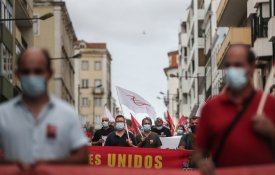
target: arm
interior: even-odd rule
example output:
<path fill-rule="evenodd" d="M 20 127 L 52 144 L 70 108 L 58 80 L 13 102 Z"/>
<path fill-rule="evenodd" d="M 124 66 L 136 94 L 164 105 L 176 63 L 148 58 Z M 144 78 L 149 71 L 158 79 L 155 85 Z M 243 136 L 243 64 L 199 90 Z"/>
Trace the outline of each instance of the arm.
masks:
<path fill-rule="evenodd" d="M 185 149 L 186 141 L 185 143 L 186 138 L 185 140 L 186 136 L 187 135 L 182 135 L 182 136 L 179 143 L 178 148 L 180 150 L 184 150 Z"/>
<path fill-rule="evenodd" d="M 100 136 L 99 133 L 99 131 L 96 131 L 92 140 L 92 145 L 95 146 L 101 146 L 103 142 L 103 141 Z"/>
<path fill-rule="evenodd" d="M 214 173 L 215 167 L 213 162 L 211 158 L 210 159 L 206 159 L 207 152 L 206 150 L 202 150 L 198 148 L 196 148 L 196 150 L 193 155 L 193 160 L 196 164 L 198 168 L 202 173 L 204 175 L 214 175 Z"/>

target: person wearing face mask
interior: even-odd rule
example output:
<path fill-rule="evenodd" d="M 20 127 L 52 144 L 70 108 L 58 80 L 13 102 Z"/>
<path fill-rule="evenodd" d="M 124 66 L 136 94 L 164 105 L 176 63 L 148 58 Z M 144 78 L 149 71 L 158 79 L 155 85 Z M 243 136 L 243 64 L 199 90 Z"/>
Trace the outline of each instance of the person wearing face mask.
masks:
<path fill-rule="evenodd" d="M 171 137 L 172 135 L 170 129 L 164 126 L 163 125 L 163 120 L 161 118 L 157 118 L 155 122 L 155 127 L 152 128 L 152 132 L 154 132 L 158 134 L 159 136 L 164 137 Z"/>
<path fill-rule="evenodd" d="M 118 115 L 115 119 L 115 131 L 111 132 L 107 137 L 105 144 L 105 146 L 112 146 L 129 147 L 137 147 L 136 144 L 136 140 L 133 134 L 130 132 L 127 133 L 125 123 L 126 123 L 125 120 L 126 120 L 124 116 L 120 115 Z M 128 135 L 129 134 L 129 137 L 128 139 Z"/>
<path fill-rule="evenodd" d="M 0 150 L 2 149 L 4 153 L 4 160 L 0 160 L 0 163 L 15 163 L 20 165 L 25 168 L 32 167 L 32 165 L 43 163 L 49 164 L 60 163 L 66 164 L 77 163 L 87 163 L 87 149 L 88 141 L 81 126 L 77 113 L 72 106 L 49 94 L 47 87 L 49 81 L 53 74 L 50 56 L 46 50 L 35 48 L 31 48 L 22 52 L 18 59 L 17 66 L 17 70 L 16 74 L 21 83 L 22 94 L 0 106 Z"/>
<path fill-rule="evenodd" d="M 141 134 L 138 135 L 136 140 L 137 140 L 138 145 L 136 146 L 143 148 L 160 148 L 162 145 L 162 143 L 157 133 L 151 132 L 152 124 L 152 120 L 148 117 L 147 117 L 142 120 L 143 131 L 141 136 Z"/>
<path fill-rule="evenodd" d="M 177 136 L 181 136 L 184 135 L 184 126 L 180 125 L 177 127 L 177 131 L 176 134 Z"/>
<path fill-rule="evenodd" d="M 109 134 L 114 131 L 113 130 L 110 126 L 109 128 L 109 119 L 107 117 L 103 117 L 105 118 L 102 118 L 102 123 L 101 121 L 102 128 L 96 131 L 92 140 L 92 145 L 95 146 L 102 146 L 104 142 L 104 139 L 103 141 L 102 136 L 108 136 L 108 134 Z"/>
<path fill-rule="evenodd" d="M 214 174 L 214 167 L 245 166 L 250 166 L 262 164 L 269 164 L 274 163 L 275 121 L 275 98 L 269 95 L 265 104 L 263 111 L 264 115 L 259 116 L 256 114 L 263 93 L 259 90 L 255 90 L 253 83 L 253 76 L 256 65 L 256 59 L 255 55 L 249 46 L 243 45 L 231 45 L 227 51 L 222 62 L 224 67 L 226 88 L 221 94 L 207 101 L 202 110 L 200 120 L 196 130 L 195 145 L 195 151 L 193 158 L 201 172 L 208 175 Z"/>
<path fill-rule="evenodd" d="M 197 116 L 192 116 L 192 118 L 191 116 L 189 120 L 190 128 L 191 132 L 188 133 L 183 135 L 182 136 L 179 143 L 178 148 L 180 150 L 193 150 L 194 148 L 194 141 L 196 128 L 199 120 L 199 117 Z"/>

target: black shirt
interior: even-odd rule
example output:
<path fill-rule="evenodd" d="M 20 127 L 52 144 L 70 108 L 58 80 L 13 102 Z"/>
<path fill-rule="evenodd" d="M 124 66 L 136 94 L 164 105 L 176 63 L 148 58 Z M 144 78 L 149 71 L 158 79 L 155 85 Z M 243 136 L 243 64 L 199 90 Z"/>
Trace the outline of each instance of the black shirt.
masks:
<path fill-rule="evenodd" d="M 116 146 L 129 147 L 129 145 L 126 141 L 127 138 L 128 140 L 127 132 L 123 133 L 125 134 L 121 136 L 121 137 L 117 135 L 116 135 L 115 131 L 114 131 L 110 133 L 107 138 L 105 144 L 105 146 Z M 136 140 L 133 134 L 129 132 L 129 136 L 132 141 L 133 144 L 136 145 Z"/>
<path fill-rule="evenodd" d="M 171 137 L 172 136 L 171 132 L 167 127 L 163 126 L 164 127 L 160 130 L 159 130 L 155 127 L 153 127 L 151 131 L 157 133 L 160 137 L 162 134 L 160 133 L 163 133 L 163 136 L 166 137 Z"/>
<path fill-rule="evenodd" d="M 96 131 L 92 140 L 92 142 L 96 142 L 99 141 L 100 138 L 101 140 L 102 136 L 108 136 L 112 131 L 113 133 L 113 128 L 108 127 L 110 128 L 106 129 L 104 129 L 102 128 Z"/>
<path fill-rule="evenodd" d="M 192 133 L 187 133 L 189 134 L 184 134 L 181 138 L 179 145 L 180 146 L 184 146 L 184 149 L 189 150 L 193 150 L 194 140 L 194 134 Z"/>

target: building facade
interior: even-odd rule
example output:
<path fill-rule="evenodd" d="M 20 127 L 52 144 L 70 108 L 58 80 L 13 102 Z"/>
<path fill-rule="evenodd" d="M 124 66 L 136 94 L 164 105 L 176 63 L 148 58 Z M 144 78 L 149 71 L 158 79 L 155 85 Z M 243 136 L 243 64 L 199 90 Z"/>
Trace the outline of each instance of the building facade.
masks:
<path fill-rule="evenodd" d="M 20 87 L 19 83 L 16 79 L 15 74 L 16 66 L 16 62 L 19 55 L 23 50 L 33 46 L 33 20 L 29 19 L 33 17 L 33 0 L 1 0 L 0 12 L 0 19 L 21 19 L 23 18 L 27 20 L 2 21 L 0 27 L 0 102 L 5 101 L 17 95 L 20 91 Z"/>
<path fill-rule="evenodd" d="M 54 76 L 49 85 L 50 92 L 71 104 L 74 105 L 75 101 L 74 96 L 74 73 L 75 75 L 74 60 L 70 58 L 74 57 L 74 51 L 73 47 L 74 43 L 77 39 L 65 2 L 64 1 L 42 0 L 34 0 L 34 16 L 39 17 L 47 13 L 53 13 L 55 16 L 47 20 L 47 22 L 37 21 L 34 24 L 34 45 L 37 47 L 46 48 L 50 53 L 52 58 L 52 62 L 54 70 Z"/>
<path fill-rule="evenodd" d="M 180 90 L 180 97 L 179 97 L 181 104 L 180 106 L 184 105 L 184 107 L 180 107 L 182 112 L 186 116 L 195 115 L 197 111 L 199 106 L 205 99 L 205 85 L 206 81 L 205 72 L 205 66 L 207 62 L 204 52 L 204 45 L 205 47 L 203 26 L 205 15 L 205 10 L 206 2 L 203 0 L 192 0 L 188 9 L 188 13 L 186 21 L 184 20 L 181 25 L 180 38 L 180 47 L 179 45 L 180 53 L 179 59 L 180 65 L 179 70 L 180 74 L 179 78 Z"/>
<path fill-rule="evenodd" d="M 87 127 L 91 127 L 95 129 L 101 128 L 101 118 L 105 116 L 105 105 L 114 115 L 115 106 L 114 108 L 115 102 L 112 97 L 111 88 L 111 64 L 112 58 L 107 48 L 106 43 L 88 43 L 84 41 L 79 41 L 75 43 L 75 52 L 81 54 L 81 58 L 78 63 L 79 67 L 79 77 L 76 77 L 78 84 L 75 85 L 78 90 L 78 107 L 79 114 L 81 115 L 82 124 Z"/>
<path fill-rule="evenodd" d="M 168 111 L 170 114 L 174 122 L 176 123 L 179 118 L 179 108 L 178 104 L 179 98 L 178 99 L 179 93 L 179 82 L 177 77 L 178 75 L 178 51 L 173 51 L 168 53 L 169 65 L 168 67 L 164 68 L 164 71 L 167 78 L 167 93 L 165 97 L 164 96 L 164 101 Z"/>
<path fill-rule="evenodd" d="M 244 44 L 248 45 L 252 47 L 257 57 L 257 68 L 254 75 L 254 86 L 258 89 L 263 89 L 266 83 L 266 81 L 271 69 L 273 60 L 273 45 L 271 37 L 269 37 L 268 33 L 274 31 L 274 28 L 269 23 L 272 19 L 272 14 L 274 7 L 274 1 L 264 0 L 235 0 L 229 1 L 221 0 L 217 12 L 217 23 L 218 27 L 229 27 L 229 30 L 223 43 L 219 51 L 217 58 L 218 67 L 223 69 L 223 64 L 224 56 L 226 52 L 230 45 L 235 44 Z M 232 17 L 232 13 L 236 14 Z"/>

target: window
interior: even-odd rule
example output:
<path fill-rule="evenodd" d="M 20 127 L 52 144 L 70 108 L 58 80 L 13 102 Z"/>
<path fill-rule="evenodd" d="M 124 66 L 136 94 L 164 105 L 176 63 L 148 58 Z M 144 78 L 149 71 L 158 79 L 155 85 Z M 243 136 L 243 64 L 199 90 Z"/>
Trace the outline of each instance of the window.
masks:
<path fill-rule="evenodd" d="M 95 115 L 95 122 L 97 125 L 100 124 L 100 115 Z"/>
<path fill-rule="evenodd" d="M 103 68 L 102 67 L 101 61 L 95 61 L 94 68 L 95 71 L 99 71 Z"/>
<path fill-rule="evenodd" d="M 2 66 L 0 70 L 2 70 L 2 74 L 8 79 L 12 82 L 13 76 L 13 69 L 12 58 L 12 54 L 7 48 L 4 44 L 1 44 L 1 51 L 0 55 L 2 56 L 1 62 L 2 60 Z"/>
<path fill-rule="evenodd" d="M 82 70 L 89 70 L 89 66 L 88 61 L 82 61 Z"/>
<path fill-rule="evenodd" d="M 12 13 L 13 9 L 11 4 L 10 1 L 6 0 L 1 0 L 1 19 L 11 19 L 12 17 Z M 12 21 L 5 21 L 4 23 L 7 29 L 12 33 Z"/>
<path fill-rule="evenodd" d="M 89 86 L 88 80 L 87 79 L 83 79 L 85 80 L 82 80 L 82 88 L 88 88 Z"/>
<path fill-rule="evenodd" d="M 82 100 L 82 106 L 84 107 L 88 107 L 89 106 L 89 102 L 88 97 L 83 97 Z"/>
<path fill-rule="evenodd" d="M 33 20 L 33 33 L 36 37 L 37 36 L 40 34 L 40 25 L 39 20 Z M 32 16 L 35 18 L 36 18 L 40 17 L 37 15 Z"/>
<path fill-rule="evenodd" d="M 101 87 L 97 87 L 103 84 L 102 83 L 100 79 L 95 79 L 94 81 L 94 85 L 96 88 L 95 89 L 95 93 L 100 93 L 101 91 Z"/>
<path fill-rule="evenodd" d="M 101 107 L 101 102 L 102 102 L 101 98 L 95 98 L 94 104 L 95 102 L 95 107 Z"/>
<path fill-rule="evenodd" d="M 184 56 L 187 57 L 187 47 L 184 47 Z"/>

